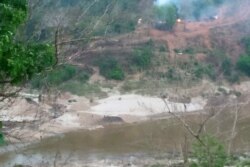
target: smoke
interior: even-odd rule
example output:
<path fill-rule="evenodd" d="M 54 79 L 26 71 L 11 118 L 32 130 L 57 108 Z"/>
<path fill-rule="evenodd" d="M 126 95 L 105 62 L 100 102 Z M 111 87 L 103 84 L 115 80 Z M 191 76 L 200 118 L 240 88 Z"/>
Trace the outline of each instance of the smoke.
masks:
<path fill-rule="evenodd" d="M 209 0 L 211 1 L 203 0 L 155 0 L 154 4 L 157 6 L 161 6 L 170 4 L 174 4 L 178 9 L 178 14 L 181 18 L 191 20 L 199 20 L 208 19 L 216 15 L 217 15 L 218 11 L 219 8 L 224 4 L 226 0 Z"/>
<path fill-rule="evenodd" d="M 167 4 L 172 3 L 173 0 L 157 0 L 154 2 L 156 3 L 154 4 L 159 6 Z"/>

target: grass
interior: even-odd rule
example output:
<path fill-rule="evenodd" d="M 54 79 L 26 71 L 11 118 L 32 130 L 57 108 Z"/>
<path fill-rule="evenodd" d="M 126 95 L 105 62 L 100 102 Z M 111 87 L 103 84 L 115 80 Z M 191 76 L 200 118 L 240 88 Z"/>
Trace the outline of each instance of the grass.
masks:
<path fill-rule="evenodd" d="M 132 81 L 132 80 L 124 82 L 120 90 L 122 93 L 126 93 L 127 92 L 140 94 L 145 95 L 158 95 L 163 92 L 164 92 L 164 90 L 170 86 L 168 82 L 165 80 L 142 80 L 144 79 L 137 81 Z"/>
<path fill-rule="evenodd" d="M 95 84 L 82 83 L 78 81 L 71 81 L 64 83 L 58 88 L 64 91 L 66 91 L 76 95 L 80 96 L 93 97 L 91 96 L 105 97 L 107 96 L 105 92 L 103 92 L 99 86 Z"/>

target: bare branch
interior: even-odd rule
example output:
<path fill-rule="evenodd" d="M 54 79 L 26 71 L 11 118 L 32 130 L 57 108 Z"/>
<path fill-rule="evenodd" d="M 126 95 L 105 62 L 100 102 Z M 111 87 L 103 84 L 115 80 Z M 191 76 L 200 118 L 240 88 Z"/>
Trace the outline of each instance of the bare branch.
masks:
<path fill-rule="evenodd" d="M 180 117 L 170 110 L 169 104 L 167 102 L 163 97 L 163 100 L 166 105 L 166 106 L 168 109 L 169 114 L 170 114 L 179 120 L 188 131 L 196 140 L 197 138 L 197 140 L 201 145 L 206 146 L 206 145 L 202 140 L 200 136 L 200 134 L 194 132 L 190 126 Z"/>

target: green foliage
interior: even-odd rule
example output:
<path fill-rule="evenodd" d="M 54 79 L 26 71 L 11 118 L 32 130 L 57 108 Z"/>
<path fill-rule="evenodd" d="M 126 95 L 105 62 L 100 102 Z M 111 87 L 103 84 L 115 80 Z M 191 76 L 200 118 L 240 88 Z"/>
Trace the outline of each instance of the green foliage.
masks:
<path fill-rule="evenodd" d="M 244 44 L 245 48 L 247 54 L 250 55 L 250 37 L 246 37 L 242 39 L 242 43 Z"/>
<path fill-rule="evenodd" d="M 52 47 L 48 45 L 40 44 L 31 44 L 20 41 L 15 40 L 15 35 L 18 28 L 25 20 L 27 15 L 27 4 L 26 0 L 14 0 L 10 1 L 8 0 L 0 1 L 0 14 L 1 18 L 0 23 L 0 74 L 0 81 L 5 82 L 7 81 L 13 84 L 19 83 L 31 78 L 33 75 L 42 71 L 47 67 L 51 66 L 54 61 L 54 51 Z"/>
<path fill-rule="evenodd" d="M 192 167 L 224 167 L 225 163 L 226 164 L 228 157 L 222 144 L 215 138 L 211 136 L 207 135 L 203 137 L 202 138 L 203 144 L 202 144 L 199 142 L 195 143 L 193 147 L 193 155 L 196 160 L 197 158 L 197 161 L 192 163 L 191 166 Z"/>
<path fill-rule="evenodd" d="M 105 35 L 111 35 L 129 32 L 135 30 L 137 23 L 138 18 L 142 10 L 139 10 L 139 3 L 143 0 L 99 0 L 95 1 L 87 0 L 48 0 L 44 1 L 39 1 L 39 5 L 37 5 L 36 10 L 34 10 L 25 27 L 25 31 L 26 33 L 22 35 L 27 39 L 35 41 L 51 41 L 53 37 L 54 29 L 57 25 L 53 20 L 53 18 L 64 17 L 61 23 L 62 23 L 61 30 L 65 35 L 71 38 L 88 37 L 94 35 L 102 36 Z M 67 15 L 65 18 L 64 16 L 65 12 L 60 11 L 66 11 Z"/>
<path fill-rule="evenodd" d="M 174 67 L 170 67 L 169 69 L 168 67 L 168 70 L 166 74 L 166 78 L 170 81 L 175 81 L 180 80 L 181 76 L 180 78 L 180 73 L 179 75 Z"/>
<path fill-rule="evenodd" d="M 76 95 L 82 96 L 97 95 L 104 96 L 104 93 L 103 93 L 98 85 L 91 84 L 79 82 L 80 81 L 68 81 L 70 82 L 66 82 L 59 86 L 59 90 L 60 88 L 61 90 L 69 92 Z"/>
<path fill-rule="evenodd" d="M 5 143 L 5 141 L 4 136 L 2 132 L 0 132 L 0 146 L 4 145 Z"/>
<path fill-rule="evenodd" d="M 227 58 L 225 59 L 224 59 L 221 65 L 221 70 L 225 76 L 230 76 L 232 72 L 232 67 L 233 65 L 231 59 Z"/>
<path fill-rule="evenodd" d="M 191 55 L 195 53 L 194 49 L 190 47 L 187 48 L 182 52 L 186 54 L 191 54 Z"/>
<path fill-rule="evenodd" d="M 172 30 L 175 24 L 178 17 L 178 10 L 175 4 L 165 4 L 167 5 L 155 6 L 154 8 L 154 12 L 156 16 L 156 18 L 162 21 L 165 21 L 166 22 L 165 27 L 165 29 L 170 30 Z"/>
<path fill-rule="evenodd" d="M 238 60 L 236 65 L 237 69 L 238 69 L 247 75 L 250 76 L 250 56 L 246 56 L 245 55 L 241 56 Z"/>
<path fill-rule="evenodd" d="M 153 45 L 152 41 L 149 41 L 145 46 L 135 49 L 132 56 L 132 65 L 134 65 L 138 68 L 140 69 L 144 69 L 148 68 L 151 64 L 152 59 L 153 55 Z"/>
<path fill-rule="evenodd" d="M 107 58 L 102 58 L 96 62 L 100 70 L 100 74 L 104 76 L 105 78 L 110 79 L 119 80 L 123 80 L 125 76 L 125 75 L 122 69 L 118 63 L 117 60 L 111 57 L 105 57 Z"/>
<path fill-rule="evenodd" d="M 246 167 L 250 166 L 250 160 L 242 160 L 244 161 L 240 161 L 237 165 L 237 167 Z"/>
<path fill-rule="evenodd" d="M 236 65 L 237 69 L 238 69 L 247 75 L 250 76 L 250 37 L 247 37 L 242 39 L 242 43 L 244 44 L 247 55 L 243 55 L 239 57 L 241 58 L 239 58 Z"/>
<path fill-rule="evenodd" d="M 127 32 L 133 31 L 135 30 L 136 22 L 131 20 L 120 19 L 122 20 L 118 20 L 113 24 L 111 26 L 110 32 L 116 33 L 119 34 Z"/>
<path fill-rule="evenodd" d="M 3 124 L 1 120 L 0 122 L 0 146 L 4 144 L 5 144 L 4 136 L 2 132 Z"/>
<path fill-rule="evenodd" d="M 228 57 L 225 52 L 225 51 L 219 48 L 215 48 L 215 49 L 209 51 L 207 61 L 212 64 L 216 67 L 220 67 L 221 66 L 221 62 L 222 62 L 226 59 L 228 59 Z"/>
<path fill-rule="evenodd" d="M 133 64 L 134 64 L 138 67 L 142 69 L 144 69 L 148 67 L 149 67 L 149 66 L 151 63 L 151 55 L 150 50 L 146 49 L 136 49 L 135 48 L 134 53 L 132 60 Z"/>
<path fill-rule="evenodd" d="M 163 44 L 161 47 L 160 45 L 159 51 L 162 52 L 166 52 L 167 50 L 167 49 Z"/>
<path fill-rule="evenodd" d="M 206 76 L 205 75 L 212 79 L 212 80 L 216 79 L 216 75 L 215 68 L 213 65 L 209 64 L 208 65 L 199 63 L 197 63 L 199 62 L 195 63 L 193 68 L 192 71 L 193 74 L 196 78 L 200 79 L 204 77 L 202 76 Z"/>
<path fill-rule="evenodd" d="M 60 66 L 56 69 L 44 75 L 45 76 L 38 75 L 32 79 L 30 83 L 31 83 L 32 88 L 36 88 L 40 89 L 41 88 L 45 85 L 55 86 L 59 86 L 65 82 L 72 80 L 81 81 L 79 82 L 84 83 L 89 79 L 89 75 L 91 75 L 83 69 L 77 67 L 72 65 L 62 65 L 64 66 Z"/>
<path fill-rule="evenodd" d="M 226 76 L 226 79 L 231 83 L 236 83 L 240 81 L 240 74 L 236 71 L 232 72 L 229 76 Z"/>

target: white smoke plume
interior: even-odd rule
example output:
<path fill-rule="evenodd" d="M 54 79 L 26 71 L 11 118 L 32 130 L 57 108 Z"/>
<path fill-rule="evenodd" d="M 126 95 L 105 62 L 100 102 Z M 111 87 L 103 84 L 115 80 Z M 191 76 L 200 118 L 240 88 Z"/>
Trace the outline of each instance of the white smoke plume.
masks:
<path fill-rule="evenodd" d="M 218 5 L 215 1 L 227 2 L 226 1 L 228 0 L 213 0 L 209 1 L 203 0 L 155 0 L 154 4 L 157 6 L 159 6 L 171 4 L 175 4 L 175 5 L 178 9 L 178 13 L 180 17 L 187 19 L 193 20 L 194 19 L 203 19 L 211 17 L 215 15 L 216 15 L 218 9 L 223 3 Z M 204 5 L 202 6 L 202 3 L 206 5 Z M 199 7 L 200 5 L 201 7 Z M 200 8 L 202 7 L 202 9 Z"/>
<path fill-rule="evenodd" d="M 164 5 L 170 3 L 171 3 L 172 0 L 156 0 L 155 3 L 155 5 L 162 6 L 160 5 Z"/>

